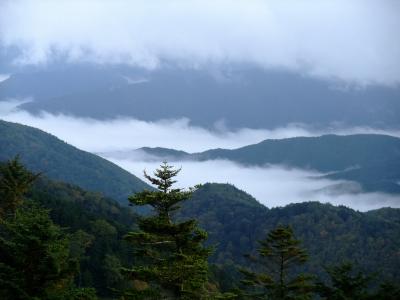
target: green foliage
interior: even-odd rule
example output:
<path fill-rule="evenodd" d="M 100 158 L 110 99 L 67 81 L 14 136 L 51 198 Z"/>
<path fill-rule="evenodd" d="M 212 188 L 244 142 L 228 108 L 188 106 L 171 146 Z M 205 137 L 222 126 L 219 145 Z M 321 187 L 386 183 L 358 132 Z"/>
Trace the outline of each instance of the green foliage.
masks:
<path fill-rule="evenodd" d="M 373 299 L 376 300 L 396 300 L 400 299 L 400 286 L 389 282 L 383 282 L 379 287 L 375 294 L 373 295 Z"/>
<path fill-rule="evenodd" d="M 153 178 L 145 173 L 146 178 L 153 184 L 157 186 L 157 191 L 143 191 L 128 198 L 133 205 L 149 205 L 154 209 L 155 215 L 140 218 L 138 224 L 139 230 L 131 232 L 124 237 L 135 247 L 136 256 L 142 264 L 125 271 L 133 281 L 145 283 L 146 288 L 136 289 L 136 296 L 140 293 L 144 297 L 151 297 L 143 293 L 153 293 L 159 297 L 178 299 L 201 299 L 205 298 L 208 269 L 207 258 L 211 250 L 203 247 L 202 243 L 207 237 L 206 232 L 198 228 L 195 220 L 189 220 L 182 222 L 174 222 L 170 214 L 178 209 L 180 203 L 190 198 L 193 188 L 186 191 L 179 189 L 173 189 L 172 186 L 175 182 L 174 178 L 180 170 L 176 170 L 165 163 L 155 171 Z M 132 298 L 135 293 L 131 292 Z"/>
<path fill-rule="evenodd" d="M 376 288 L 376 284 L 373 284 L 376 280 L 377 275 L 373 273 L 367 273 L 356 269 L 353 264 L 349 262 L 347 262 L 325 269 L 329 275 L 329 280 L 324 282 L 318 281 L 316 285 L 316 290 L 321 299 L 332 300 L 350 300 L 354 299 L 365 300 L 395 300 L 400 299 L 400 286 L 387 282 L 382 282 L 378 288 Z"/>
<path fill-rule="evenodd" d="M 335 264 L 339 261 L 352 261 L 362 267 L 364 272 L 378 272 L 381 280 L 400 281 L 400 262 L 398 258 L 398 250 L 400 246 L 400 209 L 389 208 L 363 213 L 344 207 L 314 202 L 293 204 L 278 208 L 268 209 L 249 195 L 228 184 L 205 184 L 193 194 L 192 200 L 184 204 L 177 216 L 179 220 L 185 220 L 191 218 L 197 219 L 201 227 L 208 232 L 208 243 L 215 245 L 215 250 L 210 259 L 210 263 L 216 263 L 224 268 L 228 268 L 230 273 L 238 279 L 240 275 L 234 270 L 234 266 L 245 266 L 249 263 L 242 254 L 247 253 L 255 254 L 253 250 L 258 248 L 258 240 L 263 239 L 268 232 L 280 224 L 287 224 L 292 227 L 297 238 L 303 241 L 311 258 L 307 264 L 298 267 L 301 271 L 318 275 L 325 279 L 327 274 L 322 266 Z"/>
<path fill-rule="evenodd" d="M 400 245 L 400 210 L 387 208 L 365 213 L 356 212 L 348 208 L 316 203 L 293 204 L 282 208 L 267 209 L 249 195 L 229 185 L 207 184 L 198 189 L 185 190 L 173 189 L 174 177 L 179 172 L 165 165 L 153 176 L 146 175 L 150 181 L 158 186 L 157 190 L 144 191 L 130 198 L 132 205 L 153 207 L 154 214 L 141 218 L 128 209 L 120 207 L 116 202 L 97 193 L 85 191 L 73 185 L 52 181 L 43 176 L 38 178 L 24 167 L 18 160 L 14 159 L 0 165 L 0 204 L 4 211 L 0 226 L 0 299 L 7 299 L 96 299 L 96 294 L 109 299 L 119 291 L 134 287 L 131 291 L 126 293 L 125 299 L 187 298 L 241 299 L 245 297 L 237 287 L 240 276 L 237 266 L 249 266 L 242 253 L 254 253 L 259 239 L 280 224 L 290 224 L 297 237 L 304 241 L 311 258 L 308 263 L 288 269 L 287 278 L 295 280 L 300 272 L 309 272 L 319 276 L 319 291 L 327 293 L 334 291 L 333 295 L 348 295 L 345 283 L 356 283 L 352 285 L 358 294 L 369 299 L 399 299 L 400 288 L 387 282 L 396 282 L 400 278 L 398 252 Z M 341 270 L 341 266 L 330 268 L 328 274 L 323 270 L 323 265 L 332 265 L 345 260 L 354 261 L 363 272 Z M 202 244 L 215 245 L 215 253 L 208 259 L 219 265 L 212 265 L 208 271 L 207 257 L 211 251 Z M 252 274 L 260 274 L 263 266 L 255 264 L 248 271 Z M 121 240 L 123 236 L 134 245 L 136 256 L 132 255 L 131 245 Z M 366 280 L 371 272 L 380 273 L 372 282 Z M 194 217 L 209 233 L 209 239 L 206 233 L 198 228 Z M 331 279 L 340 276 L 349 276 L 342 281 Z M 134 265 L 128 270 L 120 267 Z M 227 292 L 219 295 L 219 290 Z"/>
<path fill-rule="evenodd" d="M 343 263 L 343 264 L 326 269 L 330 277 L 330 284 L 319 282 L 317 285 L 317 290 L 322 299 L 333 300 L 343 300 L 360 299 L 358 300 L 372 299 L 370 294 L 368 293 L 367 289 L 373 277 L 365 275 L 361 272 L 355 272 L 351 263 Z"/>
<path fill-rule="evenodd" d="M 73 282 L 74 276 L 78 269 L 79 261 L 72 257 L 70 251 L 70 239 L 61 228 L 53 223 L 49 216 L 49 212 L 31 201 L 25 201 L 25 195 L 38 177 L 27 170 L 19 161 L 17 157 L 0 165 L 0 198 L 4 214 L 0 220 L 0 295 L 2 299 L 73 299 L 71 292 L 80 294 L 84 300 L 84 294 L 91 297 L 86 299 L 96 299 L 95 293 L 91 290 L 81 290 L 74 287 Z"/>
<path fill-rule="evenodd" d="M 300 241 L 295 238 L 293 231 L 290 227 L 284 226 L 279 226 L 269 232 L 265 240 L 259 241 L 261 247 L 258 249 L 259 257 L 251 257 L 252 261 L 263 267 L 264 271 L 261 273 L 253 272 L 247 269 L 241 269 L 244 276 L 242 283 L 247 286 L 253 288 L 249 294 L 252 299 L 274 299 L 278 300 L 301 299 L 311 299 L 312 284 L 310 275 L 301 274 L 297 275 L 295 270 L 296 266 L 304 264 L 308 258 L 305 250 L 300 247 Z"/>
<path fill-rule="evenodd" d="M 8 220 L 2 221 L 0 231 L 0 287 L 2 299 L 30 299 L 36 297 L 43 299 L 53 299 L 58 294 L 71 286 L 73 278 L 78 266 L 78 262 L 72 259 L 69 252 L 69 240 L 61 228 L 54 224 L 48 216 L 48 211 L 31 205 L 26 205 L 16 210 L 15 217 Z"/>
<path fill-rule="evenodd" d="M 15 211 L 23 202 L 25 193 L 28 191 L 32 184 L 37 178 L 41 174 L 34 174 L 28 171 L 20 162 L 18 156 L 4 163 L 0 164 L 0 218 L 5 218 L 10 215 L 13 215 Z"/>
<path fill-rule="evenodd" d="M 114 295 L 114 290 L 123 288 L 129 283 L 116 271 L 118 262 L 122 265 L 128 265 L 133 263 L 128 243 L 121 241 L 124 235 L 134 228 L 137 218 L 136 214 L 129 209 L 123 208 L 116 202 L 97 193 L 85 191 L 78 187 L 68 184 L 52 181 L 43 176 L 34 183 L 28 195 L 30 200 L 50 209 L 50 215 L 53 221 L 66 229 L 70 236 L 70 246 L 71 256 L 80 262 L 79 272 L 75 277 L 75 284 L 80 287 L 94 287 L 100 297 L 110 297 Z"/>
<path fill-rule="evenodd" d="M 48 177 L 52 179 L 61 181 L 79 186 L 90 191 L 98 191 L 123 203 L 125 203 L 127 197 L 131 194 L 149 187 L 148 185 L 133 175 L 114 164 L 98 156 L 78 149 L 43 131 L 27 126 L 0 120 L 0 161 L 8 160 L 19 154 L 24 165 L 31 170 L 35 172 L 42 172 Z"/>

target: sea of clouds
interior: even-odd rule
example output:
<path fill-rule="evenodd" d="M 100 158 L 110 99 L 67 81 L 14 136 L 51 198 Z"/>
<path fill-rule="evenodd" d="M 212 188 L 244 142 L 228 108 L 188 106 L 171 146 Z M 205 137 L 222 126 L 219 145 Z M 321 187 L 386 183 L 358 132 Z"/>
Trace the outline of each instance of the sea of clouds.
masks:
<path fill-rule="evenodd" d="M 244 128 L 236 131 L 214 131 L 199 127 L 191 126 L 189 120 L 161 120 L 157 122 L 149 122 L 128 118 L 105 121 L 62 115 L 56 115 L 44 112 L 38 116 L 18 109 L 18 105 L 31 99 L 20 100 L 0 101 L 0 119 L 24 124 L 41 129 L 79 148 L 102 156 L 143 179 L 143 170 L 146 169 L 150 172 L 159 166 L 161 162 L 145 156 L 136 154 L 130 150 L 146 146 L 171 148 L 192 152 L 196 152 L 214 148 L 227 148 L 231 149 L 259 142 L 265 139 L 276 139 L 300 136 L 317 136 L 328 133 L 344 134 L 365 133 L 389 134 L 400 138 L 400 130 L 384 131 L 371 128 L 332 128 L 325 131 L 312 130 L 300 124 L 269 130 Z M 177 182 L 181 188 L 201 183 L 209 182 L 230 183 L 254 196 L 257 200 L 269 207 L 281 206 L 291 203 L 307 201 L 317 201 L 348 206 L 358 210 L 364 211 L 386 206 L 400 207 L 400 197 L 381 193 L 363 193 L 355 183 L 322 178 L 320 173 L 281 166 L 247 167 L 226 160 L 213 160 L 204 162 L 184 161 L 172 162 L 178 167 L 183 167 Z"/>

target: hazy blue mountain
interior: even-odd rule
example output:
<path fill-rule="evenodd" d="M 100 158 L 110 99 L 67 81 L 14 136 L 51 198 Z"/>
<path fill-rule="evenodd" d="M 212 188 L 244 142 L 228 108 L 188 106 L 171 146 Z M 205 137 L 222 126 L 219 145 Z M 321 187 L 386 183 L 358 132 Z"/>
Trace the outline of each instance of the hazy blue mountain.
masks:
<path fill-rule="evenodd" d="M 318 171 L 324 173 L 328 173 L 327 177 L 334 179 L 343 179 L 355 181 L 361 184 L 365 191 L 381 191 L 395 193 L 400 193 L 400 139 L 391 136 L 367 134 L 345 136 L 329 135 L 318 137 L 300 137 L 276 140 L 266 140 L 259 143 L 232 150 L 224 149 L 214 149 L 199 153 L 174 152 L 174 150 L 158 148 L 143 148 L 139 149 L 154 156 L 158 156 L 158 160 L 168 159 L 173 160 L 189 159 L 202 161 L 206 160 L 227 159 L 245 165 L 263 166 L 273 164 Z"/>
<path fill-rule="evenodd" d="M 4 161 L 13 157 L 19 154 L 23 163 L 30 169 L 36 172 L 42 172 L 51 179 L 59 180 L 77 185 L 88 190 L 101 192 L 108 196 L 127 204 L 127 198 L 130 194 L 150 187 L 138 178 L 114 164 L 98 156 L 78 149 L 60 140 L 54 136 L 37 129 L 19 124 L 2 121 L 0 119 L 0 161 Z"/>
<path fill-rule="evenodd" d="M 289 123 L 304 123 L 313 126 L 326 126 L 334 122 L 347 126 L 357 125 L 379 127 L 395 127 L 400 125 L 400 88 L 370 86 L 363 88 L 349 88 L 338 82 L 329 82 L 306 77 L 286 72 L 268 71 L 247 66 L 221 67 L 205 70 L 183 70 L 172 67 L 165 67 L 151 72 L 143 70 L 124 67 L 104 67 L 71 66 L 52 70 L 16 73 L 0 84 L 0 100 L 12 97 L 34 97 L 35 101 L 21 106 L 32 112 L 44 110 L 98 118 L 110 118 L 118 116 L 131 116 L 139 119 L 152 121 L 161 119 L 187 117 L 194 124 L 212 128 L 216 122 L 224 122 L 230 128 L 250 127 L 255 128 L 270 128 L 280 126 L 285 126 Z"/>

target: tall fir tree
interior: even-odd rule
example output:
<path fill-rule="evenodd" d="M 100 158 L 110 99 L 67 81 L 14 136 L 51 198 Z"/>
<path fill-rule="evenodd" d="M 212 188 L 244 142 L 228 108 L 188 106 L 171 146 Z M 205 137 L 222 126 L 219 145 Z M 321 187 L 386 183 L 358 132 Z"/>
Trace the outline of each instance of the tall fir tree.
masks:
<path fill-rule="evenodd" d="M 259 273 L 246 269 L 240 269 L 244 277 L 242 282 L 249 290 L 247 295 L 250 299 L 295 300 L 311 299 L 313 286 L 311 282 L 312 276 L 304 274 L 297 274 L 295 268 L 300 265 L 304 264 L 308 258 L 305 250 L 300 247 L 300 241 L 295 238 L 292 228 L 288 226 L 281 226 L 281 225 L 269 232 L 265 240 L 259 241 L 260 245 L 258 257 L 249 257 L 252 261 L 256 263 L 255 269 L 264 268 L 265 272 Z"/>
<path fill-rule="evenodd" d="M 26 169 L 24 165 L 21 164 L 18 155 L 16 157 L 10 160 L 5 163 L 0 163 L 0 218 L 6 218 L 9 216 L 14 214 L 16 209 L 21 205 L 22 205 L 25 194 L 30 188 L 33 183 L 40 175 L 40 173 L 34 174 Z"/>
<path fill-rule="evenodd" d="M 46 300 L 71 300 L 75 299 L 88 300 L 97 299 L 94 290 L 89 288 L 83 289 L 75 288 L 73 282 L 74 277 L 78 269 L 79 262 L 71 257 L 69 236 L 50 219 L 48 211 L 29 201 L 25 201 L 25 195 L 38 175 L 33 174 L 22 165 L 18 157 L 1 164 L 0 171 L 0 200 L 1 206 L 0 229 L 0 299 L 27 300 L 41 299 Z"/>
<path fill-rule="evenodd" d="M 202 246 L 207 237 L 207 233 L 197 227 L 197 222 L 192 219 L 185 221 L 175 221 L 172 216 L 175 211 L 179 209 L 182 202 L 188 200 L 196 188 L 190 188 L 186 190 L 172 187 L 175 182 L 174 178 L 179 173 L 180 169 L 176 169 L 164 162 L 154 173 L 154 177 L 148 175 L 145 171 L 145 176 L 157 189 L 151 191 L 147 190 L 137 193 L 129 198 L 130 203 L 137 206 L 149 206 L 153 207 L 154 214 L 140 218 L 137 231 L 130 233 L 124 238 L 134 246 L 136 258 L 141 264 L 126 271 L 131 279 L 135 281 L 135 287 L 131 293 L 127 293 L 125 297 L 139 298 L 152 299 L 207 299 L 208 264 L 207 259 L 210 253 L 210 249 Z"/>
<path fill-rule="evenodd" d="M 330 283 L 326 283 L 321 281 L 317 282 L 317 291 L 321 298 L 321 299 L 332 300 L 348 300 L 352 299 L 367 300 L 378 299 L 378 294 L 373 296 L 368 289 L 373 278 L 373 276 L 369 274 L 364 274 L 363 272 L 355 270 L 353 265 L 349 262 L 346 262 L 339 265 L 328 268 L 326 270 L 330 278 Z"/>

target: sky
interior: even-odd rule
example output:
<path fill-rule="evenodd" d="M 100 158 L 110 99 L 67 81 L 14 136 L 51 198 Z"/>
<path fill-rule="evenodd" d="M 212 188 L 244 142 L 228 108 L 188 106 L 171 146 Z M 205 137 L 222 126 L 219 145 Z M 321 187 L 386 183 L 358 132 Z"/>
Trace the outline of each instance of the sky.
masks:
<path fill-rule="evenodd" d="M 149 68 L 161 67 L 165 61 L 172 61 L 186 68 L 200 68 L 208 64 L 250 63 L 269 69 L 285 69 L 309 76 L 346 81 L 364 85 L 368 84 L 397 85 L 400 81 L 400 40 L 397 36 L 400 25 L 400 1 L 396 0 L 219 0 L 161 0 L 131 1 L 115 0 L 111 1 L 79 0 L 2 0 L 0 6 L 0 47 L 4 53 L 17 49 L 19 54 L 12 59 L 13 63 L 21 65 L 45 65 L 61 59 L 70 62 L 91 62 L 101 64 L 127 64 Z"/>

